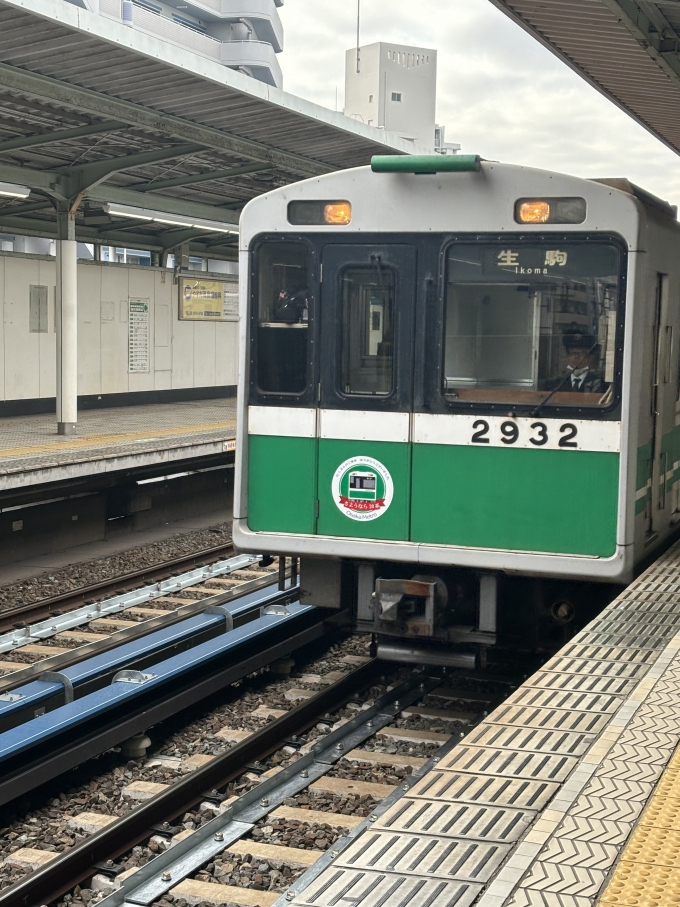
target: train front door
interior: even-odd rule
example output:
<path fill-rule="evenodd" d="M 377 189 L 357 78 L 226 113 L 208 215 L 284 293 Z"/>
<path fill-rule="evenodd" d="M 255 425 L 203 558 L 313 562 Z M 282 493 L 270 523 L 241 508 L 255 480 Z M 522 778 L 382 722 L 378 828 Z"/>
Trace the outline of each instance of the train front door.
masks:
<path fill-rule="evenodd" d="M 326 245 L 322 257 L 319 410 L 317 426 L 318 449 L 317 490 L 317 532 L 324 535 L 400 540 L 409 538 L 411 466 L 410 428 L 413 399 L 413 355 L 416 249 L 404 244 L 365 245 Z"/>

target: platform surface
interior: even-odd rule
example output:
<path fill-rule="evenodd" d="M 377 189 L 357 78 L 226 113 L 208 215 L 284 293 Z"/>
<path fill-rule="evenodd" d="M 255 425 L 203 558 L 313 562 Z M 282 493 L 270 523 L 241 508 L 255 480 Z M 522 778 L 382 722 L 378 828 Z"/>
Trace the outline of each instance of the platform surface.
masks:
<path fill-rule="evenodd" d="M 1 418 L 0 423 L 0 490 L 166 462 L 170 463 L 218 453 L 233 449 L 236 425 L 236 401 L 232 397 L 207 400 L 81 411 L 79 415 L 77 436 L 66 437 L 57 435 L 54 414 Z"/>
<path fill-rule="evenodd" d="M 327 867 L 311 871 L 277 903 L 303 907 L 586 907 L 663 907 L 680 904 L 680 749 L 680 611 L 680 542 L 663 556 L 578 635 L 443 757 L 420 779 L 405 788 L 398 800 L 377 811 Z"/>

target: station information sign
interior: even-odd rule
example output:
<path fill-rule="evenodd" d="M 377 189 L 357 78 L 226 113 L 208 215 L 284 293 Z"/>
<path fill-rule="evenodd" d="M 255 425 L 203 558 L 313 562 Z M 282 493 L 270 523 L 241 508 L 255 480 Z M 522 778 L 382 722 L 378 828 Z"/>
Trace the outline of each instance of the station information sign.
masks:
<path fill-rule="evenodd" d="M 150 367 L 149 354 L 149 314 L 150 304 L 149 299 L 141 298 L 129 298 L 128 304 L 129 308 L 128 315 L 128 369 L 129 373 L 148 372 Z"/>
<path fill-rule="evenodd" d="M 179 285 L 179 320 L 208 321 L 234 321 L 238 319 L 238 282 L 188 277 L 181 277 Z"/>

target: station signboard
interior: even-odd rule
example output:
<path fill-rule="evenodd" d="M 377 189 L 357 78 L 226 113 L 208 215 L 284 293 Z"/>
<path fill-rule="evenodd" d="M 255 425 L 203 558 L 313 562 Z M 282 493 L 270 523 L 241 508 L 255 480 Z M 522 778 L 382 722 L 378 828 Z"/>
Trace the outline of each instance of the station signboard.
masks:
<path fill-rule="evenodd" d="M 179 320 L 206 321 L 236 321 L 238 317 L 238 284 L 236 280 L 229 281 L 188 277 L 181 277 L 179 285 Z"/>

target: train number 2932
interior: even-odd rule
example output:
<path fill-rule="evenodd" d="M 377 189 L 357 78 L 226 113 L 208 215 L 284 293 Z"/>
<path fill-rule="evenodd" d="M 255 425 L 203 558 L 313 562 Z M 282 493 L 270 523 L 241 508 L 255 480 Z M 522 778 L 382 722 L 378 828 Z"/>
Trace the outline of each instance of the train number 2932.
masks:
<path fill-rule="evenodd" d="M 537 421 L 529 425 L 530 435 L 526 440 L 532 445 L 539 447 L 546 445 L 550 439 L 548 426 L 545 422 Z M 557 446 L 561 448 L 574 448 L 578 447 L 576 439 L 578 432 L 577 426 L 572 423 L 563 423 L 558 427 L 559 438 Z M 508 420 L 500 424 L 501 443 L 505 445 L 513 445 L 520 440 L 520 426 L 515 422 Z M 471 442 L 475 444 L 490 444 L 489 432 L 490 426 L 486 420 L 481 419 L 474 422 L 472 426 L 473 431 Z"/>

